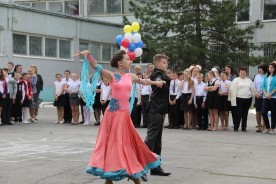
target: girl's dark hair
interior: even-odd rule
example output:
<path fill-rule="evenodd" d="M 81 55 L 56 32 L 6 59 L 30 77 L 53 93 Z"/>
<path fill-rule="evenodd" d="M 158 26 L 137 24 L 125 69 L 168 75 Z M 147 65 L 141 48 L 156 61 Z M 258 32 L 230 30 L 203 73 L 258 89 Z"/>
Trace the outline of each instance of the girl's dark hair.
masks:
<path fill-rule="evenodd" d="M 231 69 L 231 73 L 229 74 L 233 75 L 233 70 L 232 66 L 228 65 L 224 66 Z"/>
<path fill-rule="evenodd" d="M 268 66 L 265 64 L 261 64 L 258 66 L 258 70 L 260 68 L 265 72 L 263 73 L 267 73 Z"/>
<path fill-rule="evenodd" d="M 121 61 L 123 58 L 125 54 L 127 54 L 124 50 L 120 50 L 117 54 L 114 55 L 110 62 L 111 67 L 113 67 L 117 68 L 118 66 L 118 61 Z"/>
<path fill-rule="evenodd" d="M 239 72 L 242 71 L 248 72 L 246 71 L 248 70 L 244 67 L 240 67 L 242 68 L 239 68 Z"/>
<path fill-rule="evenodd" d="M 4 80 L 3 70 L 1 68 L 0 71 L 0 80 Z"/>
<path fill-rule="evenodd" d="M 275 76 L 276 74 L 276 64 L 274 63 L 270 63 L 269 66 L 273 66 L 274 67 L 274 71 L 272 75 Z M 270 74 L 269 69 L 267 72 L 267 76 L 271 75 Z"/>

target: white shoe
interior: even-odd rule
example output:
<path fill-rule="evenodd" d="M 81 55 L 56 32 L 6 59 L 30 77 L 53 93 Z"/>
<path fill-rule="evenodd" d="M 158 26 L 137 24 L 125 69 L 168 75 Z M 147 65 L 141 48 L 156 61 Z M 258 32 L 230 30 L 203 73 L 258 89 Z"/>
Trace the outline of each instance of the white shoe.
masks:
<path fill-rule="evenodd" d="M 275 133 L 274 129 L 271 129 L 269 133 L 270 134 L 275 134 Z"/>
<path fill-rule="evenodd" d="M 26 124 L 30 124 L 30 122 L 28 121 L 24 121 L 21 123 Z"/>
<path fill-rule="evenodd" d="M 64 122 L 63 121 L 59 121 L 59 124 L 63 124 Z"/>
<path fill-rule="evenodd" d="M 86 126 L 90 125 L 89 124 L 88 122 L 85 122 L 81 125 Z"/>
<path fill-rule="evenodd" d="M 32 120 L 33 123 L 37 123 L 37 121 L 34 117 Z"/>
<path fill-rule="evenodd" d="M 54 124 L 59 124 L 59 121 L 55 121 Z"/>

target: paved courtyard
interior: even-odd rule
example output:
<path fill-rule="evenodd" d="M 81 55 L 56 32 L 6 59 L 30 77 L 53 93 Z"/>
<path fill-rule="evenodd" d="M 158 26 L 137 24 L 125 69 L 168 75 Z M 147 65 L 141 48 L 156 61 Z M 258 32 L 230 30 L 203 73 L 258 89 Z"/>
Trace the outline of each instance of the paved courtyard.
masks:
<path fill-rule="evenodd" d="M 249 118 L 248 133 L 231 131 L 228 132 L 222 131 L 213 132 L 192 130 L 172 130 L 164 129 L 163 140 L 163 152 L 162 157 L 164 170 L 173 173 L 168 177 L 152 176 L 148 175 L 148 184 L 233 184 L 269 184 L 276 183 L 276 169 L 275 165 L 276 157 L 276 135 L 266 135 L 255 132 L 255 121 L 254 114 L 250 114 Z M 104 184 L 103 180 L 85 173 L 85 169 L 95 144 L 98 127 L 93 125 L 86 127 L 79 125 L 77 126 L 53 124 L 55 120 L 55 109 L 45 109 L 41 109 L 38 123 L 26 125 L 0 126 L 0 184 L 86 184 L 90 183 L 97 184 Z M 143 140 L 146 134 L 146 129 L 137 129 Z M 117 183 L 132 183 L 125 180 Z"/>

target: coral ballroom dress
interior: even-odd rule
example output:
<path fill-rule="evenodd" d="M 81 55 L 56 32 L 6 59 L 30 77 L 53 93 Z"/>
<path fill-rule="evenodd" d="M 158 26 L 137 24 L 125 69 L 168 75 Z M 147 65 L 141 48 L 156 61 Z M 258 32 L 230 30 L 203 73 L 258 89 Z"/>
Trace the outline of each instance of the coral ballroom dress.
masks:
<path fill-rule="evenodd" d="M 161 163 L 159 156 L 149 150 L 140 137 L 133 125 L 130 115 L 129 99 L 132 87 L 132 77 L 129 73 L 121 75 L 115 73 L 110 84 L 112 98 L 102 120 L 98 133 L 96 144 L 89 163 L 86 172 L 105 179 L 116 181 L 123 179 L 126 177 L 135 178 L 139 178 L 149 170 L 158 167 Z"/>

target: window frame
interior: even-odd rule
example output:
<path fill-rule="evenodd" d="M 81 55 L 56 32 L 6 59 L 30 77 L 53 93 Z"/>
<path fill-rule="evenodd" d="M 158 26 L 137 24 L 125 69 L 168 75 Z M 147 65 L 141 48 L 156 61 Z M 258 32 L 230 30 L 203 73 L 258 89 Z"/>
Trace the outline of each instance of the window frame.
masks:
<path fill-rule="evenodd" d="M 236 14 L 235 20 L 236 18 L 236 23 L 239 24 L 250 23 L 252 10 L 251 6 L 252 8 L 251 4 L 251 0 L 249 0 L 249 20 L 247 21 L 238 21 L 238 15 Z M 235 0 L 235 2 L 236 4 L 234 5 L 237 5 L 239 0 Z"/>
<path fill-rule="evenodd" d="M 265 0 L 262 0 L 262 5 L 261 6 L 262 10 L 261 14 L 262 18 L 262 22 L 275 22 L 276 20 L 276 16 L 275 19 L 271 19 L 265 20 L 264 18 L 264 14 L 265 10 L 264 12 L 265 4 Z"/>
<path fill-rule="evenodd" d="M 112 13 L 107 13 L 107 0 L 102 0 L 104 1 L 104 5 L 103 14 L 91 14 L 90 11 L 90 0 L 87 0 L 87 8 L 88 6 L 87 11 L 87 16 L 111 16 L 122 15 L 125 13 L 123 12 L 124 4 L 123 6 L 125 0 L 120 0 L 121 4 L 121 8 L 120 6 L 121 10 L 120 13 L 116 13 L 112 14 L 114 13 L 110 14 Z"/>

